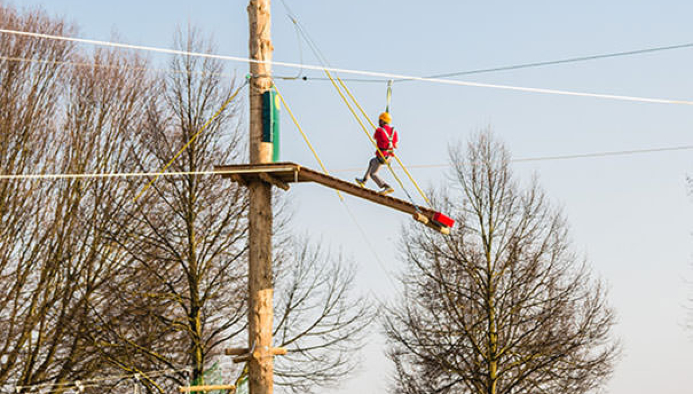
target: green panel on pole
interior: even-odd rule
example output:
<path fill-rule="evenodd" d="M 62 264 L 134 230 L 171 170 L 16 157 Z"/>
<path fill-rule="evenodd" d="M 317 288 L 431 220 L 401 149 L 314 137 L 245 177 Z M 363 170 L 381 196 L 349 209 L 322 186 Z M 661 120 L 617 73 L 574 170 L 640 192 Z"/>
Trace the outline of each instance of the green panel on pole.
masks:
<path fill-rule="evenodd" d="M 262 142 L 269 142 L 273 144 L 273 162 L 278 162 L 280 157 L 280 143 L 280 132 L 279 128 L 280 124 L 279 120 L 280 100 L 276 93 L 274 90 L 263 92 L 262 103 L 262 111 L 263 129 Z"/>

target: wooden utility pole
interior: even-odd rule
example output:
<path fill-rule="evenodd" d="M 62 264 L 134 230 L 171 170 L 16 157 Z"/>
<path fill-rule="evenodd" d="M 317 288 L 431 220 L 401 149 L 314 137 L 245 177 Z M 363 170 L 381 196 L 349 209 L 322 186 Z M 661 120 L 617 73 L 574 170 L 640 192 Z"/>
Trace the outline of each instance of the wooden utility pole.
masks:
<path fill-rule="evenodd" d="M 249 361 L 249 384 L 250 394 L 273 394 L 273 370 L 272 343 L 273 307 L 272 239 L 272 225 L 271 184 L 259 180 L 249 182 L 250 198 L 249 223 L 249 348 L 252 356 Z M 272 162 L 273 147 L 271 142 L 263 142 L 262 95 L 272 87 L 271 72 L 271 65 L 267 63 L 250 63 L 250 139 L 249 143 L 251 164 L 260 164 Z M 273 48 L 270 37 L 270 0 L 250 0 L 247 8 L 249 19 L 249 50 L 251 59 L 261 61 L 271 61 Z"/>

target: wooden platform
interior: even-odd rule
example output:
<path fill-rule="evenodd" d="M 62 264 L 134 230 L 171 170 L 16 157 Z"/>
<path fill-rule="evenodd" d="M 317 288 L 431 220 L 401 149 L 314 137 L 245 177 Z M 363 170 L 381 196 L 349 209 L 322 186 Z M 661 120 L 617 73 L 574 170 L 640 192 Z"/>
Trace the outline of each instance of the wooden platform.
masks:
<path fill-rule="evenodd" d="M 361 187 L 354 183 L 348 182 L 290 162 L 282 162 L 256 165 L 245 164 L 216 166 L 215 171 L 219 172 L 221 176 L 243 184 L 258 180 L 270 183 L 288 191 L 290 183 L 314 182 L 375 203 L 395 209 L 413 216 L 413 218 L 442 233 L 449 234 L 450 228 L 434 221 L 435 211 L 426 207 L 418 206 L 397 198 L 382 195 L 371 189 Z"/>

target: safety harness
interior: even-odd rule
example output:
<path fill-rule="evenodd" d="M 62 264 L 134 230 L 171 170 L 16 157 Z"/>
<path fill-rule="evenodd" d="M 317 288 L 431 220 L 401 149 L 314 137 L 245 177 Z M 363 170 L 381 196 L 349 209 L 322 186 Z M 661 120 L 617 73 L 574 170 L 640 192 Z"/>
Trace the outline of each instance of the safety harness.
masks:
<path fill-rule="evenodd" d="M 390 134 L 385 127 L 381 127 L 387 139 L 388 143 L 387 148 L 378 147 L 381 152 L 385 155 L 386 153 L 390 155 L 381 158 L 379 154 L 376 155 L 381 163 L 384 163 L 387 158 L 394 154 L 394 142 L 395 130 L 393 126 L 390 126 Z"/>

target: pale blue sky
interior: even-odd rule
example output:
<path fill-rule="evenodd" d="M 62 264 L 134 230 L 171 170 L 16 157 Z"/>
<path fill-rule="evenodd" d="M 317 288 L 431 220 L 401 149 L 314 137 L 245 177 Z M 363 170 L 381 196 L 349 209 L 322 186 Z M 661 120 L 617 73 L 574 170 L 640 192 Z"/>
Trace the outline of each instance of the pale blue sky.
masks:
<path fill-rule="evenodd" d="M 576 249 L 587 257 L 594 271 L 610 284 L 610 299 L 618 314 L 617 333 L 623 341 L 624 355 L 607 390 L 610 394 L 643 394 L 690 391 L 693 386 L 693 333 L 684 331 L 686 301 L 693 291 L 684 281 L 693 277 L 691 265 L 693 204 L 684 187 L 686 174 L 693 174 L 693 150 L 628 156 L 514 164 L 518 178 L 525 180 L 536 173 L 548 196 L 567 213 Z M 356 0 L 344 1 L 286 0 L 333 66 L 414 75 L 427 75 L 693 42 L 693 1 L 537 1 L 509 2 Z M 401 136 L 400 156 L 409 165 L 445 163 L 449 144 L 465 140 L 471 132 L 490 125 L 517 158 L 692 145 L 693 106 L 650 104 L 408 82 L 395 84 L 391 113 Z M 169 48 L 175 28 L 190 24 L 215 37 L 220 54 L 247 56 L 246 0 L 132 0 L 106 1 L 82 0 L 14 0 L 14 5 L 39 6 L 79 24 L 81 37 L 108 41 L 115 31 L 122 42 Z M 693 101 L 693 48 L 651 54 L 463 77 L 468 81 Z M 327 82 L 277 82 L 330 169 L 363 168 L 372 151 L 365 137 Z M 297 232 L 306 232 L 353 257 L 360 264 L 359 289 L 391 300 L 395 293 L 382 267 L 374 261 L 358 230 L 332 191 L 313 185 L 295 186 L 289 194 L 295 207 Z M 408 221 L 408 216 L 350 198 L 349 203 L 369 237 L 373 238 L 386 269 L 393 275 L 401 270 L 397 249 L 400 226 Z M 364 352 L 363 371 L 331 394 L 358 391 L 364 394 L 385 392 L 390 366 L 382 354 L 382 338 L 376 334 Z M 274 60 L 300 62 L 296 33 L 279 0 L 273 0 Z M 314 160 L 284 115 L 282 158 L 314 167 Z M 385 84 L 350 84 L 354 92 L 373 117 L 385 106 Z M 412 170 L 421 185 L 446 183 L 446 168 Z M 303 61 L 308 65 L 318 63 L 302 43 Z M 229 62 L 228 67 L 243 76 L 248 66 Z M 274 68 L 277 75 L 294 75 L 297 70 Z M 346 172 L 339 175 L 351 180 L 357 172 Z"/>

